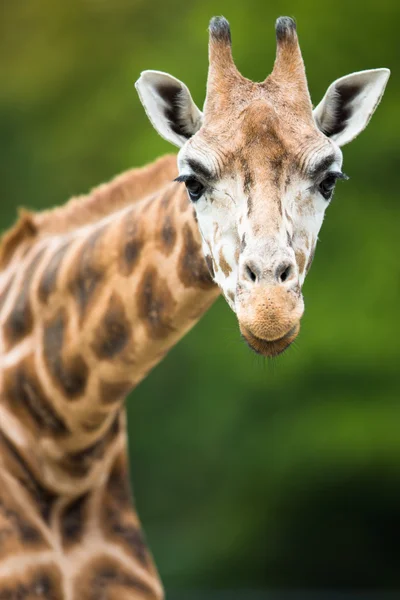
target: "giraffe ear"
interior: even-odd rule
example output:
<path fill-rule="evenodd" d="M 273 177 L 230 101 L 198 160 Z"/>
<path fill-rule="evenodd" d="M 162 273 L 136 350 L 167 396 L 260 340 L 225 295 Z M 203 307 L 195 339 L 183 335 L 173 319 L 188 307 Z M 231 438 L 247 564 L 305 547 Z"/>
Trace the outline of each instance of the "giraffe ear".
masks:
<path fill-rule="evenodd" d="M 148 70 L 143 72 L 135 85 L 141 101 L 150 120 L 154 127 L 161 136 L 176 146 L 181 147 L 195 133 L 200 129 L 203 117 L 202 113 L 195 104 L 186 85 L 177 79 L 166 73 Z"/>
<path fill-rule="evenodd" d="M 383 68 L 371 70 L 361 71 L 342 77 L 331 84 L 322 100 L 313 113 L 318 128 L 340 146 L 344 145 L 353 140 L 367 125 L 382 97 L 390 74 L 389 69 Z"/>

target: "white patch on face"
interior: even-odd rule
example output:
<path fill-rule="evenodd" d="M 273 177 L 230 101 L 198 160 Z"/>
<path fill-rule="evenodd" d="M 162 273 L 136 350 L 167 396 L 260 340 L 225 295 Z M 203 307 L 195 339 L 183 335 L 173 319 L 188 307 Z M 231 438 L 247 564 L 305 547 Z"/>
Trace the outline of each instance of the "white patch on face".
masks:
<path fill-rule="evenodd" d="M 305 257 L 305 266 L 299 275 L 299 282 L 302 287 L 307 273 L 306 266 L 315 250 L 315 246 L 318 239 L 318 235 L 322 225 L 326 210 L 330 203 L 330 200 L 326 200 L 322 195 L 318 189 L 318 185 L 314 183 L 311 187 L 303 180 L 299 180 L 294 183 L 291 195 L 292 199 L 292 204 L 289 213 L 293 221 L 293 247 L 296 254 L 302 253 Z M 332 152 L 332 145 L 336 155 L 336 159 L 329 169 L 330 172 L 340 172 L 342 163 L 342 153 L 334 143 L 330 143 Z M 314 157 L 313 164 L 317 163 L 321 161 L 323 157 L 319 154 Z M 325 176 L 322 174 L 320 178 L 322 180 Z"/>
<path fill-rule="evenodd" d="M 234 295 L 237 282 L 239 240 L 237 226 L 240 214 L 247 201 L 238 182 L 238 178 L 219 179 L 214 188 L 212 182 L 203 196 L 193 203 L 196 213 L 199 228 L 203 241 L 203 254 L 213 257 L 214 281 L 218 284 L 231 308 L 235 311 Z M 195 136 L 179 151 L 178 162 L 180 175 L 194 175 L 187 163 L 192 160 L 199 163 L 212 173 L 218 172 L 218 157 L 200 140 Z"/>
<path fill-rule="evenodd" d="M 218 189 L 214 189 L 207 193 L 194 204 L 199 227 L 203 240 L 203 249 L 204 253 L 212 256 L 215 274 L 214 281 L 218 284 L 231 308 L 235 310 L 234 302 L 232 295 L 236 289 L 237 280 L 239 239 L 237 224 L 239 211 L 238 195 L 232 187 L 236 187 L 234 180 L 218 181 Z M 240 205 L 244 202 L 245 198 L 241 198 Z"/>
<path fill-rule="evenodd" d="M 299 275 L 299 282 L 301 287 L 303 285 L 306 275 L 306 267 L 311 255 L 314 251 L 315 245 L 317 241 L 319 232 L 322 224 L 326 207 L 329 204 L 325 201 L 326 206 L 322 210 L 317 209 L 305 215 L 299 214 L 297 210 L 294 216 L 294 224 L 293 247 L 296 257 L 299 255 L 304 255 L 304 265 Z M 319 203 L 312 197 L 307 199 L 312 202 L 314 206 Z M 301 204 L 302 197 L 299 204 Z"/>
<path fill-rule="evenodd" d="M 193 203 L 196 212 L 199 228 L 203 241 L 203 251 L 206 256 L 212 256 L 214 271 L 214 281 L 218 284 L 231 308 L 235 312 L 235 296 L 240 273 L 243 278 L 243 257 L 239 261 L 241 242 L 245 236 L 247 251 L 246 261 L 253 258 L 268 270 L 269 265 L 273 270 L 279 262 L 289 261 L 300 267 L 295 266 L 296 281 L 302 286 L 306 275 L 306 268 L 314 249 L 329 201 L 323 198 L 315 181 L 308 181 L 301 177 L 293 178 L 289 187 L 281 198 L 282 217 L 275 207 L 273 220 L 270 220 L 268 198 L 265 199 L 265 224 L 269 226 L 258 232 L 254 224 L 259 215 L 248 214 L 248 198 L 243 189 L 243 173 L 219 180 L 214 184 L 209 184 L 202 196 Z M 211 172 L 217 171 L 217 160 L 212 152 L 207 152 L 189 141 L 184 151 L 179 154 L 180 175 L 194 175 L 187 164 L 189 158 L 199 163 Z M 334 149 L 337 159 L 330 167 L 328 171 L 341 171 L 341 151 L 331 143 L 329 148 L 325 147 L 313 157 L 308 166 L 320 163 L 325 156 Z"/>

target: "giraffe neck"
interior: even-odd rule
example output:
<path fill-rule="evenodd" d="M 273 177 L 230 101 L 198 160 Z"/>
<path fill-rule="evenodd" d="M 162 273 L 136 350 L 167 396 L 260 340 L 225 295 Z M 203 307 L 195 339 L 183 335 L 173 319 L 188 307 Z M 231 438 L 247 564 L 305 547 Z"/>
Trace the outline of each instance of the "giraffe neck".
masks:
<path fill-rule="evenodd" d="M 116 571 L 107 561 L 114 542 L 118 568 L 128 569 L 133 551 L 135 569 L 139 569 L 142 583 L 148 579 L 155 585 L 155 570 L 139 533 L 137 516 L 131 508 L 127 491 L 126 444 L 123 402 L 125 397 L 197 321 L 219 294 L 210 277 L 202 252 L 200 236 L 192 208 L 181 185 L 167 182 L 155 194 L 133 204 L 128 202 L 117 211 L 92 220 L 88 217 L 80 227 L 48 227 L 44 234 L 28 236 L 17 248 L 0 277 L 0 350 L 2 357 L 0 375 L 0 474 L 13 499 L 32 520 L 23 529 L 39 539 L 46 549 L 38 555 L 47 564 L 43 552 L 53 556 L 55 551 L 65 557 L 54 566 L 57 574 L 47 574 L 54 587 L 61 577 L 65 594 L 56 598 L 78 598 L 66 592 L 66 569 L 73 569 L 74 559 L 63 565 L 71 542 L 78 560 L 84 546 L 96 572 Z M 0 496 L 0 536 L 2 514 L 10 517 L 9 498 Z M 103 530 L 107 527 L 110 539 L 116 536 L 118 541 L 108 542 Z M 25 543 L 18 554 L 19 560 L 29 545 Z"/>

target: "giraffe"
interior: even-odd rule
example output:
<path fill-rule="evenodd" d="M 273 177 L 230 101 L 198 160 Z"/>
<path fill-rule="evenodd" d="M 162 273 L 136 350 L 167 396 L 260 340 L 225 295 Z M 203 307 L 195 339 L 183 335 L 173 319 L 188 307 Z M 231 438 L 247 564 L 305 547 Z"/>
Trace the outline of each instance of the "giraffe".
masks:
<path fill-rule="evenodd" d="M 199 319 L 221 293 L 236 314 L 242 336 L 254 351 L 272 357 L 284 351 L 297 336 L 304 307 L 300 289 L 311 264 L 322 218 L 338 179 L 343 179 L 341 147 L 352 139 L 366 126 L 383 93 L 390 72 L 385 68 L 351 74 L 334 82 L 313 112 L 293 19 L 282 17 L 276 21 L 277 55 L 273 71 L 263 83 L 254 83 L 241 76 L 232 61 L 230 27 L 223 17 L 214 17 L 210 22 L 209 71 L 204 113 L 196 107 L 185 84 L 159 71 L 144 71 L 136 85 L 149 119 L 161 135 L 180 148 L 179 154 L 166 156 L 143 168 L 130 170 L 85 196 L 72 199 L 65 206 L 40 213 L 22 212 L 17 223 L 1 240 L 0 258 L 0 600 L 135 600 L 164 598 L 163 589 L 142 532 L 128 482 L 124 398 Z"/>

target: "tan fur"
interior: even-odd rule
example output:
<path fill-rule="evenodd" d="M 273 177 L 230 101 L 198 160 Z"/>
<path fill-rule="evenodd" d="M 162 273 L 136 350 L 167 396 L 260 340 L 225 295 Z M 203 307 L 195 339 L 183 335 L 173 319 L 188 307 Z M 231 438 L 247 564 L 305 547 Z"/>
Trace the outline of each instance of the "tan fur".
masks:
<path fill-rule="evenodd" d="M 183 187 L 170 181 L 176 176 L 175 157 L 164 157 L 153 165 L 121 175 L 80 200 L 75 198 L 62 208 L 36 215 L 25 215 L 3 242 L 3 263 L 9 266 L 0 275 L 0 482 L 0 538 L 8 543 L 0 545 L 0 596 L 16 594 L 23 585 L 31 596 L 36 591 L 49 600 L 90 600 L 99 594 L 132 600 L 163 598 L 163 591 L 151 556 L 148 550 L 130 497 L 126 451 L 126 435 L 123 402 L 126 394 L 138 384 L 180 338 L 191 328 L 220 293 L 209 276 L 194 215 Z"/>

